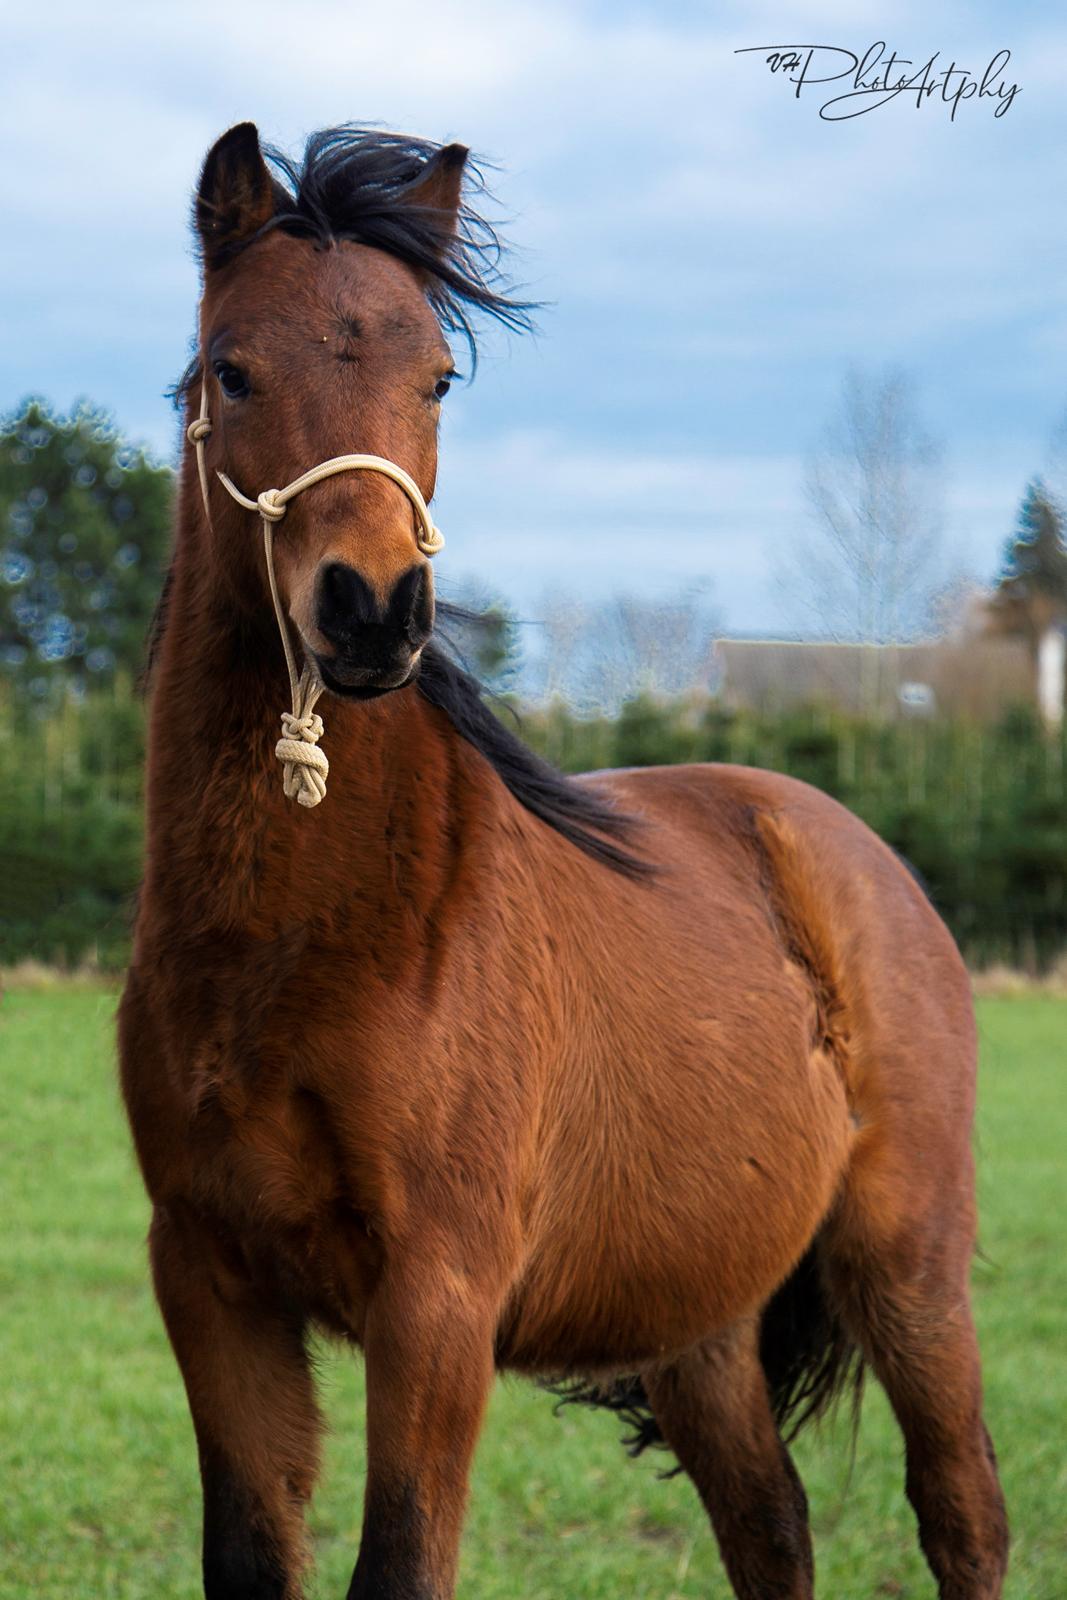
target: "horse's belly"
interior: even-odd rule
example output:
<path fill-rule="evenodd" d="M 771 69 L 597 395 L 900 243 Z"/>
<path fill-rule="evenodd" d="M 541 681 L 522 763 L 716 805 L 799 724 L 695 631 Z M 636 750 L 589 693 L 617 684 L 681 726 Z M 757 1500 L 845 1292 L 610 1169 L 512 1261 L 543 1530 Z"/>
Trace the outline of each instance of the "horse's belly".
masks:
<path fill-rule="evenodd" d="M 624 1124 L 607 1119 L 598 1145 L 587 1139 L 580 1158 L 551 1173 L 535 1210 L 531 1256 L 501 1332 L 500 1364 L 535 1370 L 631 1369 L 702 1340 L 762 1306 L 802 1254 L 832 1204 L 855 1132 L 837 1067 L 828 1052 L 814 1047 L 785 1083 L 762 1079 L 762 1091 L 753 1093 L 742 1070 L 728 1077 L 703 1101 L 673 1094 L 668 1080 L 657 1112 Z"/>

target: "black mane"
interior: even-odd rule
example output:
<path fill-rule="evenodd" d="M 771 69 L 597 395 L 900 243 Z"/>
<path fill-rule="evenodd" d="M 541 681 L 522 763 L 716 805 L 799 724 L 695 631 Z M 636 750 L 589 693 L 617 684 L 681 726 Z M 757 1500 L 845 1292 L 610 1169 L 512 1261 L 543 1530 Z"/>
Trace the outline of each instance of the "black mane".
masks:
<path fill-rule="evenodd" d="M 483 755 L 512 794 L 527 809 L 591 857 L 632 878 L 644 877 L 654 868 L 628 850 L 624 841 L 636 831 L 636 818 L 615 810 L 602 794 L 564 774 L 534 752 L 494 714 L 484 699 L 483 685 L 433 639 L 422 652 L 417 687 L 425 699 L 445 712 L 458 732 Z M 477 620 L 477 615 L 438 599 L 436 609 L 439 618 L 447 621 L 453 615 L 464 621 Z"/>

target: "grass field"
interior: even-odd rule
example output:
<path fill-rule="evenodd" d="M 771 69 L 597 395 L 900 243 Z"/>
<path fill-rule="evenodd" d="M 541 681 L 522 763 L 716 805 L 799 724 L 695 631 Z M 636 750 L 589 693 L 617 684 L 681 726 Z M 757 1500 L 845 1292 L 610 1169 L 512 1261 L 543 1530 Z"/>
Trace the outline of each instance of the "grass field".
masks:
<path fill-rule="evenodd" d="M 3 1093 L 0 1297 L 2 1363 L 0 1596 L 73 1600 L 195 1600 L 198 1584 L 199 1502 L 192 1435 L 182 1390 L 148 1288 L 143 1249 L 146 1205 L 129 1148 L 113 1076 L 113 996 L 96 990 L 9 993 L 0 1007 L 0 1084 Z M 1067 1595 L 1067 1243 L 1065 1232 L 1067 1116 L 1067 1001 L 1031 998 L 980 1002 L 983 1050 L 979 1147 L 984 1259 L 976 1267 L 976 1296 L 985 1353 L 988 1419 L 999 1451 L 1016 1543 L 1007 1594 L 1015 1600 L 1063 1600 Z M 511 1382 L 499 1385 L 478 1456 L 459 1593 L 482 1600 L 674 1600 L 729 1596 L 713 1540 L 687 1480 L 657 1481 L 654 1462 L 631 1463 L 620 1453 L 614 1419 L 591 1414 L 555 1416 L 545 1395 Z M 800 1442 L 796 1455 L 811 1498 L 821 1596 L 838 1600 L 933 1596 L 903 1494 L 900 1444 L 880 1392 L 868 1393 L 855 1465 L 849 1482 L 845 1421 Z M 324 1350 L 321 1368 L 333 1431 L 313 1522 L 318 1569 L 313 1595 L 343 1596 L 356 1551 L 362 1490 L 361 1381 L 356 1361 Z"/>

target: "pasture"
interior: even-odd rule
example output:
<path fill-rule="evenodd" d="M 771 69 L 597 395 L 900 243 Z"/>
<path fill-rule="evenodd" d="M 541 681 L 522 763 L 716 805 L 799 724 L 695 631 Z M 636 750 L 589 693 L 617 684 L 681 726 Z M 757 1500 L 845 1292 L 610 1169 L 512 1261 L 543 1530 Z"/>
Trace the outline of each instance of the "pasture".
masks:
<path fill-rule="evenodd" d="M 0 1006 L 0 1081 L 3 1095 L 1 1280 L 4 1374 L 0 1450 L 5 1509 L 0 1537 L 0 1592 L 6 1599 L 194 1600 L 198 1594 L 199 1491 L 185 1396 L 149 1290 L 143 1244 L 147 1207 L 120 1110 L 114 1070 L 113 992 L 67 986 L 9 992 Z M 1062 1332 L 1067 1283 L 1065 1146 L 1067 1142 L 1067 1002 L 1049 997 L 981 1000 L 983 1055 L 978 1142 L 983 1256 L 975 1266 L 977 1312 L 983 1340 L 989 1424 L 997 1445 L 1014 1535 L 1013 1562 L 1005 1594 L 1013 1600 L 1061 1600 L 1067 1592 L 1067 1352 Z M 612 1600 L 622 1595 L 648 1600 L 728 1600 L 711 1532 L 687 1479 L 656 1480 L 667 1457 L 624 1458 L 614 1418 L 568 1412 L 557 1418 L 546 1395 L 510 1380 L 498 1386 L 477 1458 L 458 1592 L 482 1600 Z M 811 1501 L 820 1594 L 838 1600 L 925 1600 L 934 1593 L 902 1492 L 902 1448 L 880 1392 L 871 1386 L 851 1472 L 846 1418 L 802 1439 L 795 1452 Z M 360 1371 L 356 1359 L 324 1347 L 319 1364 L 331 1430 L 324 1476 L 312 1516 L 317 1572 L 311 1595 L 343 1595 L 357 1548 L 363 1469 Z"/>

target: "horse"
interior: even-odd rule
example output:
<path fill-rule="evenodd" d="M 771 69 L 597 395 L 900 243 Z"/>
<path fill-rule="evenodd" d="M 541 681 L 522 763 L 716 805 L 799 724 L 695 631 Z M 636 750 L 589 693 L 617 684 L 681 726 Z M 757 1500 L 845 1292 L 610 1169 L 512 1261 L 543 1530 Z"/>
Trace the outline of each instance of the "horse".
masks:
<path fill-rule="evenodd" d="M 151 1208 L 148 1248 L 156 1297 L 189 1398 L 203 1488 L 202 1579 L 207 1600 L 297 1600 L 307 1567 L 305 1514 L 318 1468 L 320 1426 L 308 1345 L 314 1331 L 360 1348 L 365 1363 L 367 1472 L 361 1541 L 347 1600 L 447 1600 L 453 1594 L 469 1467 L 495 1374 L 514 1371 L 635 1420 L 635 1446 L 665 1443 L 697 1487 L 739 1600 L 810 1600 L 815 1582 L 805 1494 L 785 1442 L 868 1368 L 886 1389 L 906 1443 L 906 1489 L 942 1600 L 997 1600 L 1007 1563 L 1007 1522 L 983 1406 L 968 1277 L 976 1230 L 972 1149 L 976 1039 L 969 979 L 950 935 L 904 864 L 856 818 L 824 794 L 772 771 L 700 764 L 565 777 L 528 750 L 441 641 L 431 569 L 438 419 L 455 367 L 446 334 L 468 335 L 479 310 L 521 328 L 535 312 L 508 284 L 467 149 L 348 125 L 313 136 L 300 163 L 270 149 L 247 122 L 226 132 L 207 154 L 194 207 L 203 278 L 196 354 L 181 387 L 188 433 L 179 474 L 172 558 L 150 665 L 145 867 L 119 1020 L 120 1082 Z M 294 707 L 276 730 L 289 662 Z"/>

